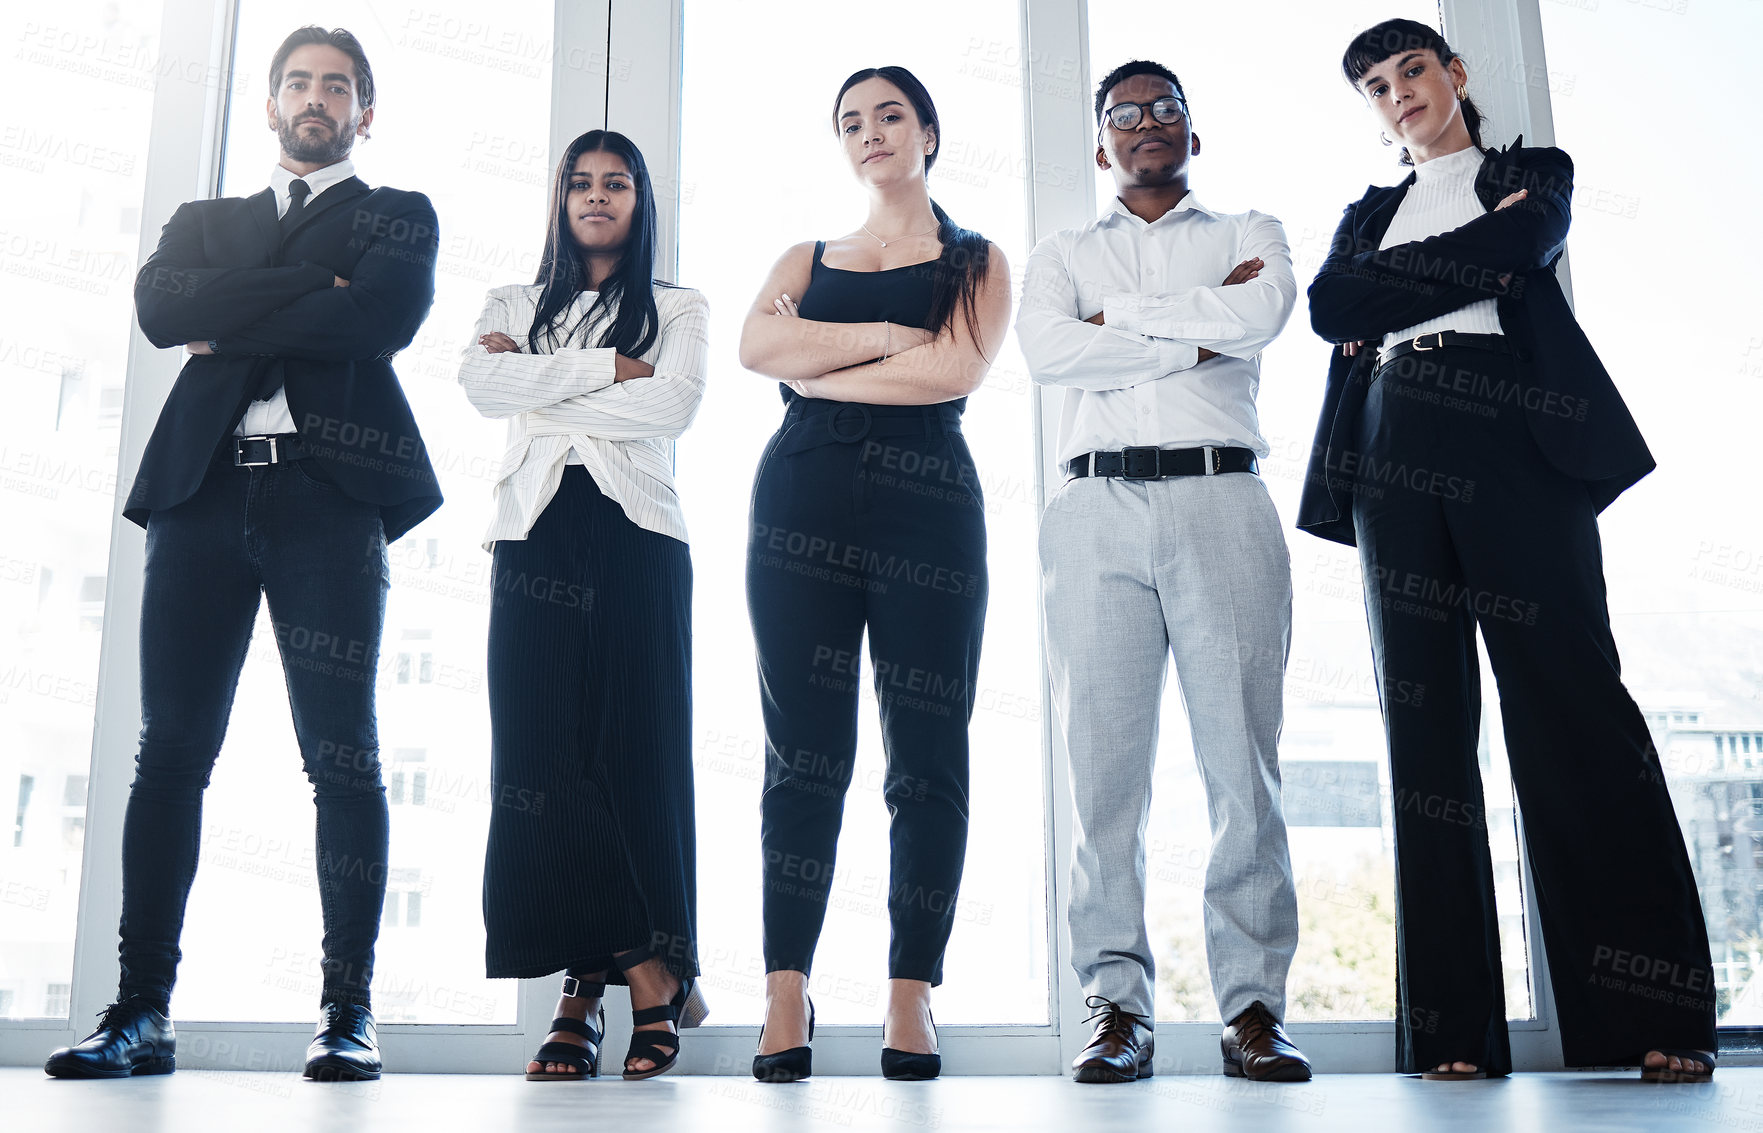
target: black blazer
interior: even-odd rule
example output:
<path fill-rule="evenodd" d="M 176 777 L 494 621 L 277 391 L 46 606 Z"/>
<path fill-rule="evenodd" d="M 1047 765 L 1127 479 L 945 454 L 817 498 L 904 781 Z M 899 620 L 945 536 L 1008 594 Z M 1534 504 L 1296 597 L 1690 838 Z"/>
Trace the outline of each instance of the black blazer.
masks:
<path fill-rule="evenodd" d="M 1654 461 L 1628 409 L 1570 309 L 1554 272 L 1569 229 L 1573 166 L 1569 156 L 1557 148 L 1524 147 L 1521 139 L 1501 151 L 1489 150 L 1477 174 L 1476 194 L 1489 213 L 1441 235 L 1380 251 L 1378 246 L 1415 176 L 1393 187 L 1372 187 L 1344 212 L 1325 262 L 1308 293 L 1313 330 L 1331 344 L 1363 340 L 1369 345 L 1352 358 L 1334 352 L 1296 526 L 1348 546 L 1356 543 L 1351 508 L 1356 423 L 1375 364 L 1376 346 L 1387 333 L 1492 297 L 1505 335 L 1512 339 L 1527 421 L 1540 451 L 1561 472 L 1584 481 L 1598 511 L 1654 468 Z M 1527 188 L 1527 199 L 1494 213 L 1500 199 Z"/>
<path fill-rule="evenodd" d="M 158 247 L 137 275 L 134 300 L 143 334 L 161 349 L 216 339 L 217 354 L 190 356 L 163 407 L 123 511 L 127 518 L 145 527 L 150 512 L 176 505 L 196 493 L 218 446 L 235 429 L 266 371 L 279 367 L 291 415 L 306 447 L 334 483 L 350 497 L 379 505 L 388 541 L 396 538 L 440 506 L 442 496 L 419 431 L 389 359 L 413 340 L 433 301 L 439 225 L 424 194 L 369 186 L 352 177 L 309 199 L 284 244 L 272 188 L 246 198 L 225 198 L 184 203 L 165 226 Z M 350 286 L 332 286 L 340 275 Z"/>

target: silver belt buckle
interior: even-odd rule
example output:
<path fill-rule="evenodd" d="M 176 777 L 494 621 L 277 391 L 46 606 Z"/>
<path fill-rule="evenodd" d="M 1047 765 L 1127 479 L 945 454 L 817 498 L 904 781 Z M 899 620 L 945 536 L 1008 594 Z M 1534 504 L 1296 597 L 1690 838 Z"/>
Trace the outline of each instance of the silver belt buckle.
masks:
<path fill-rule="evenodd" d="M 1204 463 L 1204 475 L 1210 476 L 1217 474 L 1221 471 L 1221 451 L 1210 445 L 1202 447 Z"/>
<path fill-rule="evenodd" d="M 1436 342 L 1434 346 L 1426 346 L 1421 343 L 1426 335 L 1417 335 L 1411 342 L 1412 348 L 1417 351 L 1427 351 L 1443 348 L 1443 332 L 1433 332 Z"/>
<path fill-rule="evenodd" d="M 258 467 L 276 463 L 278 459 L 278 441 L 276 435 L 253 435 L 235 438 L 235 448 L 233 456 L 234 467 Z M 249 441 L 267 441 L 269 446 L 269 459 L 265 461 L 246 461 L 242 459 L 242 444 Z"/>

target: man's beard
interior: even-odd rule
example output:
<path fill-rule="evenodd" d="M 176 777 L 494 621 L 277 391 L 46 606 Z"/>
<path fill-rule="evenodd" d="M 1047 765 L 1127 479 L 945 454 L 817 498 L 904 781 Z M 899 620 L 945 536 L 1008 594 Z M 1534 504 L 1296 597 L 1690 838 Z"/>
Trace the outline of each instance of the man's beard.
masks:
<path fill-rule="evenodd" d="M 325 120 L 326 126 L 338 126 L 333 133 L 308 136 L 299 131 L 305 121 L 318 120 L 309 115 L 301 117 L 298 124 L 283 117 L 277 112 L 277 132 L 281 148 L 288 156 L 300 162 L 318 165 L 333 164 L 349 156 L 353 144 L 356 122 L 347 123 L 347 129 Z"/>

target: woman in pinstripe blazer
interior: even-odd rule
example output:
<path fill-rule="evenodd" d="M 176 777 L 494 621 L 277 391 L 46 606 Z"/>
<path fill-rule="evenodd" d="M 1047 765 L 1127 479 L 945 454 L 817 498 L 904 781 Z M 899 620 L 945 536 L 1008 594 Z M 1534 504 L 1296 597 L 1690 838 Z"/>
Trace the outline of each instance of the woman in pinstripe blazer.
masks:
<path fill-rule="evenodd" d="M 463 358 L 459 379 L 480 413 L 509 420 L 509 446 L 495 490 L 496 513 L 484 542 L 494 557 L 488 672 L 492 728 L 492 808 L 484 880 L 487 975 L 522 979 L 566 971 L 552 1032 L 526 1069 L 531 1080 L 569 1080 L 598 1074 L 604 983 L 629 983 L 636 1030 L 623 1068 L 626 1079 L 652 1077 L 675 1065 L 679 1028 L 696 1026 L 706 1013 L 696 978 L 694 809 L 690 739 L 690 558 L 672 474 L 674 440 L 690 424 L 702 397 L 707 345 L 707 305 L 701 293 L 652 280 L 657 210 L 641 152 L 621 134 L 596 129 L 575 139 L 558 167 L 545 253 L 534 285 L 493 288 Z"/>

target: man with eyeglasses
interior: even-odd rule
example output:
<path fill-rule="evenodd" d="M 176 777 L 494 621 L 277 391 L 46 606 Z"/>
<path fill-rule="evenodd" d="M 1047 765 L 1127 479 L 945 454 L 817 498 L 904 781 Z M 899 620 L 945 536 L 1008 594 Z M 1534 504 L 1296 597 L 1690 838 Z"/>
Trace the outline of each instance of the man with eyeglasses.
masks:
<path fill-rule="evenodd" d="M 1282 1030 L 1286 977 L 1298 938 L 1297 906 L 1281 803 L 1277 749 L 1290 630 L 1290 559 L 1277 515 L 1256 466 L 1269 449 L 1257 426 L 1258 353 L 1285 327 L 1296 297 L 1290 251 L 1280 222 L 1264 213 L 1216 213 L 1189 191 L 1189 162 L 1201 149 L 1178 77 L 1160 64 L 1134 60 L 1104 77 L 1096 92 L 1097 165 L 1111 174 L 1118 194 L 1097 221 L 1043 239 L 1027 264 L 1017 331 L 1033 380 L 1065 389 L 1058 457 L 1068 478 L 1048 502 L 1039 534 L 1047 650 L 1055 709 L 1068 749 L 1076 823 L 1069 916 L 1073 961 L 1098 1025 L 1072 1067 L 1079 1082 L 1127 1082 L 1153 1074 L 1154 958 L 1145 923 L 1145 844 L 1161 697 L 1168 660 L 1173 655 L 1207 797 L 1213 837 L 1204 888 L 1207 955 L 1221 1019 L 1224 1074 L 1264 1081 L 1307 1081 L 1312 1068 Z"/>

